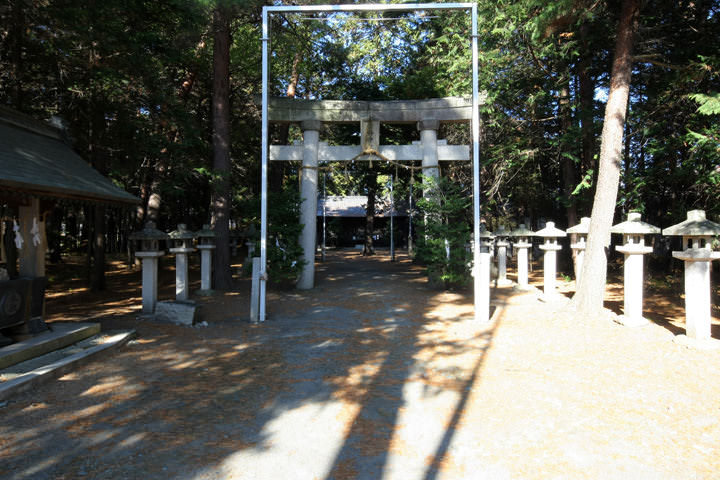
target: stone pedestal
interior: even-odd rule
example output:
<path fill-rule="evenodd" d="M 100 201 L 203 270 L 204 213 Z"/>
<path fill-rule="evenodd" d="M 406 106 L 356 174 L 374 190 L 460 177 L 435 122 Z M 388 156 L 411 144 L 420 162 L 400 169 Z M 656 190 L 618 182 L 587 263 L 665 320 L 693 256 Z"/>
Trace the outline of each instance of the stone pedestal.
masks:
<path fill-rule="evenodd" d="M 491 257 L 489 252 L 481 250 L 479 257 L 479 264 L 477 273 L 479 276 L 478 288 L 474 291 L 477 299 L 477 304 L 475 316 L 481 321 L 488 321 L 490 318 L 490 283 Z"/>
<path fill-rule="evenodd" d="M 473 281 L 475 302 L 475 319 L 481 322 L 486 322 L 490 320 L 490 293 L 491 273 L 492 257 L 490 252 L 494 241 L 494 235 L 490 232 L 486 230 L 484 225 L 481 225 L 479 238 L 480 250 L 477 256 L 479 263 L 475 265 L 473 273 L 474 277 Z"/>
<path fill-rule="evenodd" d="M 516 249 L 517 261 L 518 286 L 523 289 L 527 289 L 529 287 L 528 276 L 528 250 L 532 245 L 528 242 L 519 242 L 514 244 L 514 248 Z"/>
<path fill-rule="evenodd" d="M 247 250 L 247 254 L 246 261 L 249 265 L 250 264 L 252 263 L 252 259 L 254 256 L 255 244 L 256 243 L 252 241 L 248 241 L 245 243 Z"/>
<path fill-rule="evenodd" d="M 544 244 L 538 247 L 544 251 L 544 261 L 543 282 L 544 280 L 543 291 L 544 295 L 549 297 L 557 294 L 556 285 L 556 273 L 557 251 L 561 250 L 561 246 L 556 244 Z"/>
<path fill-rule="evenodd" d="M 169 251 L 175 254 L 176 266 L 176 278 L 175 282 L 176 286 L 176 300 L 181 301 L 185 301 L 189 299 L 189 286 L 188 263 L 188 254 L 193 252 L 194 248 L 177 247 L 179 248 L 170 248 Z"/>
<path fill-rule="evenodd" d="M 157 303 L 155 311 L 155 319 L 176 324 L 192 326 L 196 322 L 199 306 L 192 301 L 162 301 Z"/>
<path fill-rule="evenodd" d="M 517 240 L 513 242 L 513 247 L 516 251 L 518 283 L 517 288 L 524 290 L 529 289 L 528 276 L 529 265 L 528 258 L 528 251 L 532 245 L 529 239 L 535 233 L 526 228 L 525 224 L 520 224 L 516 229 L 510 232 L 510 236 L 516 238 Z"/>
<path fill-rule="evenodd" d="M 713 237 L 720 234 L 720 224 L 707 220 L 704 210 L 695 210 L 687 212 L 687 220 L 663 230 L 663 235 L 673 235 L 682 236 L 684 251 L 673 251 L 672 256 L 685 262 L 685 294 L 686 316 L 686 331 L 687 337 L 695 341 L 706 342 L 711 340 L 711 307 L 710 284 L 710 266 L 712 261 L 720 259 L 720 252 L 711 251 L 711 244 Z"/>
<path fill-rule="evenodd" d="M 507 278 L 507 248 L 510 244 L 506 241 L 502 240 L 497 242 L 498 273 L 497 286 L 508 286 L 513 283 Z"/>
<path fill-rule="evenodd" d="M 567 234 L 575 235 L 576 239 L 575 243 L 571 243 L 570 246 L 574 253 L 575 263 L 575 279 L 576 285 L 578 285 L 583 265 L 586 246 L 586 241 L 589 231 L 589 227 L 591 219 L 588 217 L 582 217 L 580 223 L 577 225 L 567 229 Z"/>
<path fill-rule="evenodd" d="M 545 239 L 545 243 L 539 247 L 544 252 L 544 257 L 543 278 L 544 282 L 543 291 L 545 297 L 551 298 L 557 295 L 556 286 L 556 278 L 557 252 L 563 248 L 558 244 L 557 239 L 566 235 L 564 231 L 560 230 L 555 227 L 554 222 L 547 222 L 546 227 L 534 234 Z"/>
<path fill-rule="evenodd" d="M 643 307 L 644 263 L 643 255 L 652 252 L 652 247 L 633 244 L 627 244 L 625 245 L 616 247 L 616 251 L 623 253 L 625 257 L 624 264 L 624 314 L 620 319 L 621 323 L 628 326 L 641 326 L 649 323 L 642 315 Z"/>
<path fill-rule="evenodd" d="M 711 338 L 711 311 L 710 288 L 710 267 L 711 261 L 720 259 L 720 252 L 714 252 L 709 249 L 688 249 L 681 252 L 672 252 L 673 257 L 685 261 L 685 295 L 686 317 L 686 333 L 688 337 L 698 340 L 707 340 Z"/>
<path fill-rule="evenodd" d="M 216 248 L 215 245 L 198 245 L 197 247 L 201 253 L 201 288 L 200 292 L 210 292 L 212 288 L 212 251 Z"/>
<path fill-rule="evenodd" d="M 260 279 L 261 259 L 258 257 L 253 257 L 252 262 L 252 280 L 251 287 L 250 310 L 250 321 L 253 323 L 259 323 L 259 312 L 260 290 Z"/>
<path fill-rule="evenodd" d="M 302 261 L 306 262 L 298 278 L 297 289 L 311 289 L 314 285 L 314 274 L 316 243 L 317 197 L 318 190 L 317 177 L 319 138 L 319 132 L 321 128 L 321 121 L 304 121 L 301 125 L 303 132 L 303 159 L 300 182 L 301 198 L 301 221 L 303 228 L 300 237 L 300 244 L 303 249 Z"/>
<path fill-rule="evenodd" d="M 164 253 L 164 251 L 150 251 L 144 252 L 135 252 L 135 256 L 142 259 L 142 316 L 153 316 L 157 302 L 158 283 L 157 281 L 158 271 L 158 260 Z"/>
<path fill-rule="evenodd" d="M 652 252 L 652 247 L 646 246 L 644 236 L 648 234 L 656 234 L 661 232 L 659 228 L 641 221 L 641 215 L 637 212 L 630 212 L 626 221 L 612 227 L 610 233 L 618 233 L 623 235 L 623 245 L 616 247 L 616 251 L 624 254 L 624 314 L 617 321 L 628 326 L 642 326 L 649 322 L 642 317 L 643 303 L 644 265 L 643 255 Z"/>
<path fill-rule="evenodd" d="M 498 275 L 496 283 L 497 286 L 508 286 L 513 284 L 507 277 L 507 250 L 510 244 L 507 237 L 509 233 L 501 225 L 494 233 L 497 239 L 495 246 L 497 250 Z"/>

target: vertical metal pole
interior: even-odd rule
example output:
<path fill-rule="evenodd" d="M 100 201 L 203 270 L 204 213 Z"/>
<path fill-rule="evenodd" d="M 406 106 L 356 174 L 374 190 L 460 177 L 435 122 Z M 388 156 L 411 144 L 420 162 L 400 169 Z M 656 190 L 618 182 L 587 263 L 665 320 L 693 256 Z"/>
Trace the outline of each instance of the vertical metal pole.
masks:
<path fill-rule="evenodd" d="M 490 288 L 484 286 L 480 273 L 481 252 L 480 243 L 480 204 L 479 199 L 480 195 L 479 180 L 479 99 L 478 84 L 479 80 L 478 61 L 477 4 L 473 4 L 471 8 L 472 36 L 472 126 L 473 168 L 473 257 L 474 279 L 474 320 L 484 322 L 489 320 L 489 305 L 480 305 L 483 296 L 482 288 Z"/>
<path fill-rule="evenodd" d="M 411 165 L 411 172 L 409 194 L 409 205 L 408 220 L 409 224 L 408 237 L 408 255 L 412 256 L 413 252 L 413 234 L 412 229 L 413 207 L 413 196 L 414 174 L 414 165 Z"/>
<path fill-rule="evenodd" d="M 391 205 L 390 228 L 390 249 L 391 261 L 394 262 L 395 260 L 394 235 L 394 220 L 395 212 L 393 190 L 393 176 L 391 173 L 390 184 L 390 197 Z"/>
<path fill-rule="evenodd" d="M 326 184 L 327 172 L 325 172 L 323 176 L 323 225 L 322 248 L 322 261 L 325 262 L 326 252 L 326 203 L 327 199 L 326 192 Z"/>
<path fill-rule="evenodd" d="M 259 322 L 264 322 L 266 315 L 266 289 L 267 237 L 267 186 L 268 164 L 268 101 L 269 79 L 269 63 L 268 50 L 270 40 L 267 7 L 263 7 L 262 18 L 262 119 L 261 134 L 262 138 L 261 157 L 261 210 L 260 265 Z"/>

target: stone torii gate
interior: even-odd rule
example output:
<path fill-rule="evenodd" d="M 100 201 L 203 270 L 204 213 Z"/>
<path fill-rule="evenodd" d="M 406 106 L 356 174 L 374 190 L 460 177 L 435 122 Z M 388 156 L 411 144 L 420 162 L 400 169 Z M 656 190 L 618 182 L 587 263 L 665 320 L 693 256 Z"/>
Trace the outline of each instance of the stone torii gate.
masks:
<path fill-rule="evenodd" d="M 269 105 L 269 121 L 277 123 L 299 123 L 303 134 L 303 144 L 295 146 L 270 145 L 269 156 L 270 161 L 302 161 L 302 167 L 300 180 L 302 233 L 300 238 L 305 266 L 297 283 L 298 289 L 311 289 L 314 285 L 314 265 L 315 261 L 318 181 L 317 171 L 320 162 L 366 160 L 388 160 L 393 162 L 412 161 L 422 161 L 423 174 L 436 178 L 439 174 L 439 161 L 467 161 L 471 159 L 469 145 L 448 145 L 436 136 L 441 123 L 469 122 L 472 118 L 472 99 L 468 97 L 449 97 L 423 100 L 377 101 L 303 100 L 283 98 L 271 98 Z M 331 146 L 319 141 L 319 134 L 323 123 L 360 123 L 361 145 L 349 146 Z M 407 124 L 416 124 L 420 134 L 420 142 L 400 146 L 379 144 L 380 123 Z"/>
<path fill-rule="evenodd" d="M 473 283 L 474 299 L 474 320 L 485 322 L 489 320 L 489 280 L 485 282 L 479 272 L 484 270 L 483 265 L 490 261 L 481 250 L 480 242 L 479 129 L 480 120 L 479 115 L 480 93 L 478 87 L 479 82 L 478 25 L 478 8 L 475 2 L 456 3 L 451 1 L 440 3 L 405 3 L 399 4 L 377 3 L 321 5 L 282 5 L 262 6 L 262 45 L 261 156 L 260 255 L 260 271 L 258 275 L 258 295 L 253 297 L 253 303 L 257 297 L 257 321 L 264 322 L 266 315 L 265 307 L 267 274 L 267 189 L 269 154 L 269 89 L 271 58 L 271 36 L 270 19 L 273 14 L 293 13 L 301 15 L 330 14 L 341 12 L 412 12 L 435 11 L 465 11 L 468 15 L 464 18 L 471 20 L 467 38 L 471 55 L 471 104 L 470 127 L 472 143 L 472 164 L 473 174 L 472 185 L 473 207 L 473 270 L 475 274 Z M 426 117 L 418 120 L 440 120 L 436 117 Z"/>

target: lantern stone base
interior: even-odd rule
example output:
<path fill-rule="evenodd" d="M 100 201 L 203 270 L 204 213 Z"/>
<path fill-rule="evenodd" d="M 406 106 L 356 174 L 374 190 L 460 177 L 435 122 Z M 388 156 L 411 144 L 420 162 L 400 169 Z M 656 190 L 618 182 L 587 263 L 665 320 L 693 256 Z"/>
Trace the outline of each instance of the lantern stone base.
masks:
<path fill-rule="evenodd" d="M 199 307 L 194 301 L 161 301 L 157 303 L 155 311 L 155 320 L 162 321 L 183 325 L 189 325 L 191 326 L 195 323 Z"/>
<path fill-rule="evenodd" d="M 651 322 L 643 317 L 632 317 L 624 315 L 619 315 L 614 318 L 615 322 L 621 325 L 628 327 L 639 327 L 647 325 Z"/>
<path fill-rule="evenodd" d="M 527 285 L 515 284 L 513 286 L 513 290 L 521 292 L 536 292 L 539 296 L 542 292 L 536 287 L 532 285 L 526 284 Z"/>
<path fill-rule="evenodd" d="M 682 334 L 674 337 L 673 342 L 686 347 L 701 350 L 720 350 L 720 340 L 712 338 L 704 338 L 700 339 L 687 336 L 687 335 Z"/>
<path fill-rule="evenodd" d="M 207 289 L 205 290 L 202 289 L 194 291 L 194 295 L 208 297 L 213 296 L 218 292 L 215 290 L 211 289 Z"/>
<path fill-rule="evenodd" d="M 549 304 L 553 304 L 562 305 L 567 304 L 571 302 L 571 298 L 568 297 L 556 291 L 548 292 L 537 290 L 537 297 L 539 301 Z"/>

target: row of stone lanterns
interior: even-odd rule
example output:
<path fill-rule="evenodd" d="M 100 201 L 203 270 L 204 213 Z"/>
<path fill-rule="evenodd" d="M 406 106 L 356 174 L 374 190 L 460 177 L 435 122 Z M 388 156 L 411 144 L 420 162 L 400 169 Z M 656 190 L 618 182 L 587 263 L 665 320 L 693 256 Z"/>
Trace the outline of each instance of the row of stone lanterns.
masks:
<path fill-rule="evenodd" d="M 185 224 L 179 224 L 177 229 L 168 234 L 157 229 L 154 222 L 148 221 L 143 230 L 130 234 L 128 238 L 136 243 L 135 256 L 142 259 L 142 316 L 152 317 L 156 313 L 158 286 L 158 259 L 166 253 L 159 246 L 161 241 L 166 241 L 172 243 L 168 251 L 175 253 L 176 265 L 176 302 L 188 302 L 189 295 L 188 254 L 195 251 L 194 240 L 197 239 L 197 247 L 201 252 L 201 289 L 198 294 L 208 294 L 211 290 L 211 269 L 212 261 L 211 252 L 215 247 L 214 242 L 215 232 L 209 229 L 209 225 L 204 225 L 200 231 L 194 232 L 188 230 Z"/>
<path fill-rule="evenodd" d="M 710 262 L 720 258 L 720 252 L 713 252 L 711 246 L 712 237 L 720 234 L 720 224 L 708 221 L 703 210 L 689 211 L 685 222 L 661 230 L 664 236 L 682 236 L 684 249 L 673 253 L 673 257 L 683 260 L 685 264 L 686 333 L 689 337 L 701 340 L 710 339 Z M 523 224 L 509 233 L 502 226 L 494 233 L 481 230 L 481 245 L 486 252 L 492 252 L 492 240 L 497 239 L 498 285 L 510 284 L 506 276 L 506 253 L 510 236 L 518 239 L 513 245 L 517 252 L 518 287 L 528 288 L 528 250 L 531 246 L 530 237 L 543 237 L 545 242 L 538 248 L 544 251 L 544 296 L 549 299 L 556 294 L 556 264 L 557 252 L 562 248 L 556 240 L 569 234 L 577 234 L 577 241 L 570 246 L 576 253 L 576 271 L 580 274 L 582 267 L 591 218 L 583 217 L 579 224 L 570 228 L 566 232 L 556 228 L 553 222 L 547 222 L 546 227 L 536 232 L 529 231 Z M 611 227 L 611 233 L 623 235 L 623 244 L 616 247 L 616 251 L 624 254 L 624 315 L 620 318 L 623 324 L 633 326 L 646 324 L 647 320 L 642 317 L 643 301 L 643 255 L 650 253 L 653 248 L 645 244 L 645 235 L 661 233 L 660 228 L 641 221 L 641 214 L 631 211 L 626 221 Z"/>

